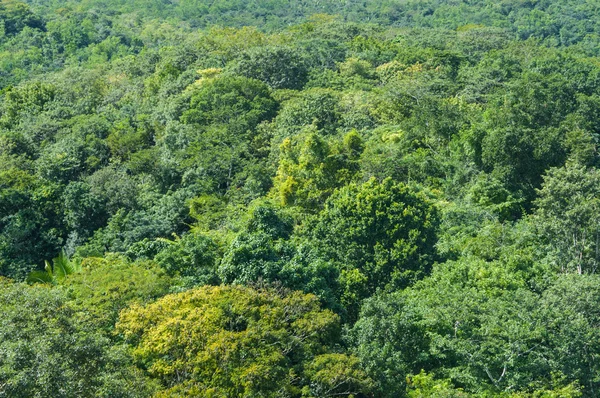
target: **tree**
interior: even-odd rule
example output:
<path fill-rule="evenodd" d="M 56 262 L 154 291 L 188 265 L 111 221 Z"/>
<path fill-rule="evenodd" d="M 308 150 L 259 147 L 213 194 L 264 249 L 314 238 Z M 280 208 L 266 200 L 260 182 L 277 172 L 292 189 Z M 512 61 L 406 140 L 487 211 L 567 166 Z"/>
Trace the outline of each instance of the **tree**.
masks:
<path fill-rule="evenodd" d="M 293 229 L 292 221 L 284 212 L 267 202 L 257 202 L 249 211 L 249 216 L 243 228 L 231 242 L 222 259 L 218 271 L 222 281 L 226 283 L 250 284 L 262 281 L 270 282 L 281 281 L 282 276 L 281 272 L 286 263 L 294 254 L 294 248 L 288 241 Z"/>
<path fill-rule="evenodd" d="M 216 265 L 221 256 L 221 249 L 210 237 L 192 232 L 184 235 L 180 238 L 175 239 L 174 241 L 162 239 L 163 242 L 168 242 L 167 246 L 154 257 L 155 261 L 170 275 L 183 277 L 187 279 L 193 284 L 214 284 L 218 283 L 218 279 L 216 269 Z"/>
<path fill-rule="evenodd" d="M 461 389 L 455 389 L 450 380 L 437 380 L 431 375 L 421 371 L 418 375 L 409 376 L 408 381 L 407 398 L 467 398 L 472 396 Z"/>
<path fill-rule="evenodd" d="M 46 287 L 12 283 L 2 280 L 0 286 L 0 349 L 3 354 L 0 358 L 0 395 L 18 398 L 35 396 L 52 397 L 96 397 L 101 396 L 124 397 L 145 397 L 152 393 L 153 383 L 132 367 L 126 353 L 95 327 L 85 315 L 75 311 L 68 301 L 63 291 Z"/>
<path fill-rule="evenodd" d="M 579 390 L 574 370 L 559 366 L 561 353 L 557 352 L 548 330 L 554 330 L 553 315 L 538 294 L 531 292 L 526 282 L 501 262 L 487 262 L 465 257 L 459 261 L 440 264 L 431 275 L 403 292 L 372 297 L 364 304 L 359 319 L 350 333 L 355 352 L 369 375 L 375 380 L 382 396 L 399 396 L 404 386 L 394 383 L 410 374 L 417 374 L 422 370 L 435 373 L 438 382 L 423 380 L 424 384 L 409 392 L 409 396 L 418 396 L 416 391 L 438 383 L 440 388 L 456 387 L 476 396 L 525 396 L 529 394 L 565 390 L 565 396 L 576 396 Z M 584 356 L 586 361 L 593 361 L 596 355 L 588 351 L 572 363 L 581 373 L 588 367 L 580 362 Z M 562 317 L 566 334 L 578 326 Z M 591 312 L 584 318 L 594 319 L 595 313 Z M 555 340 L 565 343 L 565 334 Z M 444 386 L 443 379 L 448 379 L 452 384 Z M 562 344 L 561 349 L 569 349 Z"/>
<path fill-rule="evenodd" d="M 61 284 L 68 293 L 73 308 L 86 313 L 92 317 L 95 328 L 105 331 L 112 331 L 118 318 L 119 311 L 134 303 L 145 303 L 150 302 L 166 294 L 174 280 L 170 277 L 155 263 L 148 261 L 130 262 L 123 256 L 113 254 L 102 258 L 89 258 L 81 259 L 79 272 L 68 277 Z"/>
<path fill-rule="evenodd" d="M 308 69 L 305 64 L 301 53 L 294 49 L 289 47 L 260 47 L 244 52 L 234 64 L 232 69 L 233 73 L 259 80 L 264 82 L 274 89 L 301 89 L 306 82 L 308 77 Z"/>
<path fill-rule="evenodd" d="M 32 11 L 27 4 L 19 1 L 7 0 L 3 0 L 0 4 L 0 29 L 4 34 L 12 36 L 22 31 L 26 26 L 34 29 L 45 30 L 45 25 L 42 19 Z"/>
<path fill-rule="evenodd" d="M 339 335 L 339 318 L 329 311 L 320 309 L 316 297 L 295 292 L 284 295 L 268 290 L 259 291 L 239 286 L 212 287 L 206 286 L 181 293 L 167 296 L 145 307 L 134 305 L 122 313 L 117 328 L 132 345 L 134 358 L 154 379 L 159 380 L 162 386 L 160 396 L 263 396 L 267 397 L 312 395 L 311 389 L 327 388 L 328 396 L 356 393 L 368 393 L 369 381 L 356 367 L 355 359 L 342 355 L 336 359 L 326 356 Z"/>
<path fill-rule="evenodd" d="M 600 381 L 597 376 L 598 372 L 600 353 L 600 346 L 597 342 L 598 328 L 600 321 L 600 312 L 596 303 L 600 298 L 599 279 L 598 275 L 572 275 L 562 276 L 548 289 L 543 293 L 540 304 L 543 315 L 547 323 L 547 334 L 549 353 L 547 360 L 557 374 L 562 374 L 567 382 L 573 383 L 578 382 L 583 391 L 583 396 L 590 397 L 596 396 L 600 390 Z"/>
<path fill-rule="evenodd" d="M 346 134 L 342 142 L 331 140 L 326 140 L 311 129 L 304 133 L 284 140 L 280 146 L 280 155 L 277 173 L 274 179 L 273 195 L 279 198 L 282 205 L 297 206 L 308 212 L 315 212 L 321 209 L 326 199 L 333 193 L 334 189 L 342 186 L 356 179 L 359 172 L 358 160 L 363 149 L 363 141 L 355 131 Z"/>
<path fill-rule="evenodd" d="M 0 171 L 0 275 L 22 279 L 39 264 L 43 264 L 44 260 L 56 255 L 60 250 L 66 236 L 60 212 L 60 187 L 55 184 L 45 183 L 27 171 L 12 166 Z"/>
<path fill-rule="evenodd" d="M 429 347 L 431 343 L 427 329 L 421 324 L 422 320 L 418 307 L 413 307 L 401 293 L 394 293 L 389 295 L 376 296 L 365 301 L 361 309 L 359 318 L 348 334 L 348 340 L 353 352 L 360 360 L 362 367 L 375 382 L 377 396 L 386 397 L 394 397 L 403 396 L 407 387 L 407 375 L 427 367 L 429 358 Z"/>
<path fill-rule="evenodd" d="M 293 233 L 294 226 L 292 218 L 286 208 L 279 207 L 267 201 L 257 201 L 248 210 L 249 216 L 245 221 L 241 230 L 230 243 L 222 258 L 218 268 L 218 274 L 224 283 L 242 284 L 248 286 L 273 285 L 316 295 L 326 308 L 340 312 L 338 285 L 339 270 L 332 264 L 319 258 L 311 248 L 311 243 L 307 241 L 297 241 Z"/>
<path fill-rule="evenodd" d="M 539 231 L 539 236 L 548 249 L 547 260 L 558 270 L 565 273 L 575 272 L 579 274 L 586 273 L 594 273 L 600 263 L 599 249 L 600 229 L 600 172 L 595 169 L 589 169 L 576 163 L 569 163 L 564 167 L 550 169 L 544 178 L 544 184 L 538 192 L 539 196 L 534 203 L 536 207 L 532 220 Z"/>
<path fill-rule="evenodd" d="M 540 60 L 540 68 L 544 70 L 545 74 L 528 71 L 510 83 L 510 89 L 503 95 L 493 97 L 492 106 L 488 106 L 484 114 L 482 123 L 473 127 L 483 136 L 479 143 L 481 151 L 480 161 L 484 169 L 509 187 L 512 193 L 521 193 L 527 200 L 527 206 L 534 198 L 536 189 L 541 186 L 543 173 L 551 167 L 557 167 L 563 164 L 567 157 L 565 142 L 567 117 L 571 114 L 576 114 L 578 106 L 576 93 L 580 90 L 584 92 L 589 91 L 586 75 L 590 72 L 577 73 L 577 80 L 584 80 L 583 87 L 577 87 L 577 83 L 567 80 L 577 67 L 577 63 L 565 70 L 560 70 L 549 61 L 549 66 Z"/>
<path fill-rule="evenodd" d="M 330 135 L 335 133 L 340 124 L 341 112 L 339 101 L 340 93 L 330 89 L 313 88 L 305 90 L 282 104 L 282 108 L 275 119 L 276 137 L 281 139 L 295 135 L 305 127 L 314 126 L 318 132 L 324 135 Z"/>
<path fill-rule="evenodd" d="M 423 194 L 404 184 L 387 179 L 381 182 L 372 179 L 362 185 L 351 184 L 336 191 L 327 201 L 324 208 L 309 228 L 311 241 L 322 259 L 333 261 L 341 271 L 340 279 L 342 286 L 342 301 L 355 315 L 360 301 L 381 289 L 390 291 L 408 286 L 427 274 L 436 258 L 435 245 L 438 220 L 437 210 L 429 199 Z"/>
<path fill-rule="evenodd" d="M 182 165 L 187 168 L 196 168 L 200 177 L 210 181 L 215 192 L 225 192 L 232 184 L 237 174 L 244 170 L 247 164 L 260 157 L 253 145 L 253 141 L 258 135 L 257 128 L 260 123 L 269 120 L 275 116 L 278 104 L 271 96 L 268 86 L 257 80 L 234 76 L 222 76 L 201 84 L 191 97 L 190 108 L 182 114 L 181 121 L 186 124 L 191 124 L 202 133 L 193 137 L 184 137 L 189 142 L 183 152 Z"/>

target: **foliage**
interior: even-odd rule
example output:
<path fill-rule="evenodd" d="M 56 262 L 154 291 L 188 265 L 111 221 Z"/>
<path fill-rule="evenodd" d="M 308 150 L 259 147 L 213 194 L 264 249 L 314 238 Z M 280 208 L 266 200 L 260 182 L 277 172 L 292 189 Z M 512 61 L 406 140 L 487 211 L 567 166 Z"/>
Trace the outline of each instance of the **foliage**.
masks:
<path fill-rule="evenodd" d="M 257 0 L 60 0 L 0 0 L 0 275 L 10 279 L 0 282 L 0 396 L 72 397 L 186 396 L 397 397 L 436 396 L 520 398 L 598 396 L 598 225 L 600 113 L 600 27 L 596 3 L 579 0 L 550 1 L 332 0 L 307 1 Z"/>
<path fill-rule="evenodd" d="M 342 186 L 354 180 L 358 172 L 357 160 L 362 150 L 362 141 L 356 132 L 351 132 L 346 135 L 342 143 L 329 143 L 313 132 L 309 131 L 305 134 L 293 138 L 286 138 L 281 144 L 279 166 L 274 181 L 273 193 L 278 197 L 283 205 L 292 206 L 299 206 L 309 211 L 315 211 L 321 209 L 327 197 L 332 194 L 334 189 Z"/>
<path fill-rule="evenodd" d="M 27 283 L 54 283 L 61 282 L 68 276 L 81 271 L 81 265 L 70 261 L 66 256 L 64 252 L 61 252 L 58 257 L 53 259 L 51 264 L 47 260 L 45 263 L 45 271 L 33 271 L 29 273 L 26 279 Z"/>
<path fill-rule="evenodd" d="M 152 392 L 153 384 L 132 367 L 124 351 L 113 345 L 111 341 L 96 329 L 89 327 L 89 323 L 82 321 L 81 317 L 69 304 L 65 296 L 60 290 L 44 287 L 10 283 L 2 280 L 0 288 L 0 334 L 1 338 L 0 349 L 3 354 L 0 360 L 0 395 L 14 397 L 49 396 L 58 397 L 67 397 L 73 394 L 83 397 L 113 396 L 118 397 L 136 397 L 147 396 Z"/>
<path fill-rule="evenodd" d="M 310 232 L 312 241 L 323 258 L 335 262 L 340 270 L 340 279 L 342 287 L 342 303 L 349 309 L 355 308 L 360 301 L 381 289 L 389 291 L 405 287 L 426 275 L 436 257 L 434 246 L 436 229 L 438 221 L 436 209 L 426 196 L 403 184 L 394 183 L 390 178 L 380 182 L 372 179 L 361 185 L 351 184 L 337 191 L 327 202 Z"/>
<path fill-rule="evenodd" d="M 66 279 L 63 284 L 69 295 L 75 308 L 84 311 L 91 316 L 96 327 L 102 327 L 108 330 L 113 327 L 118 317 L 119 311 L 134 303 L 144 303 L 149 302 L 167 293 L 172 281 L 157 265 L 149 262 L 142 262 L 132 263 L 119 256 L 110 256 L 106 258 L 86 258 L 81 261 L 81 272 Z"/>
<path fill-rule="evenodd" d="M 249 52 L 243 53 L 233 68 L 233 73 L 263 81 L 268 84 L 271 88 L 278 89 L 301 89 L 308 79 L 308 70 L 302 59 L 302 55 L 293 49 L 282 47 L 261 47 Z"/>
<path fill-rule="evenodd" d="M 544 178 L 544 184 L 535 203 L 537 207 L 533 217 L 535 223 L 539 229 L 541 238 L 546 242 L 549 249 L 549 256 L 554 266 L 562 272 L 595 273 L 599 261 L 598 254 L 598 213 L 600 186 L 600 176 L 596 169 L 588 170 L 584 167 L 571 163 L 560 169 L 551 169 Z"/>
<path fill-rule="evenodd" d="M 316 297 L 297 293 L 281 296 L 273 291 L 256 291 L 249 288 L 220 286 L 200 288 L 165 297 L 146 307 L 134 306 L 122 313 L 117 328 L 134 347 L 133 355 L 152 377 L 161 381 L 163 388 L 161 396 L 210 396 L 214 395 L 273 396 L 299 396 L 305 392 L 311 394 L 326 391 L 326 395 L 349 395 L 353 393 L 368 392 L 369 380 L 357 369 L 355 360 L 342 354 L 339 359 L 325 356 L 339 333 L 339 318 L 329 311 L 320 309 Z M 308 391 L 301 388 L 310 385 Z"/>

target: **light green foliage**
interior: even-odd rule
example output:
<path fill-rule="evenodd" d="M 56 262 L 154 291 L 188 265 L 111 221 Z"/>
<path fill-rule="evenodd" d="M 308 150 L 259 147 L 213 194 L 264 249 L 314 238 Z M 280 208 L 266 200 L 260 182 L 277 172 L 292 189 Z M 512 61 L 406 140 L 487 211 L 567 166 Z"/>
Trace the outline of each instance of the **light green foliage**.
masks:
<path fill-rule="evenodd" d="M 275 179 L 272 194 L 280 199 L 281 205 L 298 206 L 309 212 L 314 212 L 322 207 L 325 201 L 331 194 L 335 188 L 342 186 L 356 179 L 358 172 L 358 159 L 363 148 L 362 140 L 356 132 L 351 132 L 346 135 L 342 143 L 327 141 L 312 131 L 307 131 L 306 133 L 295 137 L 285 139 L 280 147 L 280 156 L 279 165 Z"/>
<path fill-rule="evenodd" d="M 302 391 L 302 396 L 315 397 L 350 396 L 364 395 L 372 389 L 372 382 L 360 368 L 360 364 L 357 358 L 341 354 L 324 354 L 316 357 L 307 367 L 306 373 L 311 386 L 305 386 Z"/>
<path fill-rule="evenodd" d="M 335 343 L 339 330 L 339 318 L 327 310 L 320 310 L 316 297 L 297 293 L 281 296 L 273 291 L 256 291 L 248 288 L 220 286 L 200 288 L 168 296 L 146 307 L 134 306 L 122 313 L 117 328 L 134 347 L 134 358 L 147 369 L 148 374 L 162 383 L 163 389 L 159 396 L 263 396 L 267 397 L 313 395 L 311 388 L 329 389 L 329 394 L 340 393 L 347 396 L 351 392 L 368 392 L 369 380 L 357 369 L 355 360 L 342 355 L 337 361 L 325 355 L 330 345 Z"/>
<path fill-rule="evenodd" d="M 0 282 L 0 368 L 0 395 L 8 397 L 69 397 L 75 395 L 82 397 L 147 397 L 153 388 L 151 381 L 145 380 L 139 372 L 131 367 L 125 352 L 113 344 L 109 339 L 88 323 L 70 306 L 63 292 L 45 287 L 13 284 L 4 280 Z"/>
<path fill-rule="evenodd" d="M 433 398 L 466 398 L 472 396 L 459 389 L 455 389 L 449 380 L 436 380 L 431 375 L 421 371 L 419 374 L 409 377 L 408 382 L 408 389 L 407 398 L 424 398 L 428 397 Z"/>
<path fill-rule="evenodd" d="M 335 0 L 132 0 L 0 0 L 0 275 L 20 282 L 29 274 L 48 286 L 2 285 L 0 360 L 0 396 L 73 397 L 185 396 L 370 397 L 438 396 L 519 398 L 598 397 L 597 295 L 600 104 L 600 26 L 596 3 L 582 0 L 547 1 Z M 43 272 L 44 262 L 62 252 L 73 260 L 60 257 Z M 121 310 L 119 333 L 113 333 Z"/>
<path fill-rule="evenodd" d="M 500 181 L 488 175 L 482 174 L 477 180 L 470 190 L 470 201 L 491 212 L 502 221 L 516 218 L 521 212 L 520 206 L 523 202 L 523 198 L 515 197 L 511 193 Z"/>
<path fill-rule="evenodd" d="M 3 103 L 2 116 L 2 123 L 8 125 L 16 123 L 21 117 L 39 113 L 52 102 L 56 94 L 56 87 L 50 84 L 38 82 L 32 82 L 21 87 L 9 90 L 5 94 L 5 99 Z"/>
<path fill-rule="evenodd" d="M 190 201 L 190 214 L 196 221 L 197 227 L 206 230 L 217 230 L 224 224 L 227 217 L 227 212 L 226 203 L 221 199 L 215 196 L 205 195 L 195 198 Z"/>
<path fill-rule="evenodd" d="M 122 257 L 116 256 L 109 256 L 105 258 L 86 258 L 81 261 L 81 272 L 68 277 L 62 284 L 73 301 L 73 306 L 89 315 L 96 327 L 111 329 L 116 321 L 120 310 L 133 303 L 145 303 L 166 294 L 172 281 L 157 264 L 149 262 L 139 262 L 133 263 Z"/>

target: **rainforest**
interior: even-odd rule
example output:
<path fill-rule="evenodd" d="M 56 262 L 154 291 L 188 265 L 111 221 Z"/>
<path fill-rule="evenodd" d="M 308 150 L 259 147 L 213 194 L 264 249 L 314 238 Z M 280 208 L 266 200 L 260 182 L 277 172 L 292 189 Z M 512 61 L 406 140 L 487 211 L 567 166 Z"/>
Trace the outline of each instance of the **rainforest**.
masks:
<path fill-rule="evenodd" d="M 269 398 L 565 398 L 600 397 L 600 2 L 575 0 L 0 0 L 0 398 L 142 397 Z"/>

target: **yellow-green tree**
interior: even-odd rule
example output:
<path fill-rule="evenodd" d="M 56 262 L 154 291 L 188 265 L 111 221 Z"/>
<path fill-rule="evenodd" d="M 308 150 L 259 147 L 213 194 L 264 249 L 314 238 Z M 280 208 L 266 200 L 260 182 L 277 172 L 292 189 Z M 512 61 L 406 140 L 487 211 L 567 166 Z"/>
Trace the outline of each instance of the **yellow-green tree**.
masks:
<path fill-rule="evenodd" d="M 294 137 L 285 139 L 280 146 L 280 160 L 277 174 L 274 180 L 273 194 L 278 197 L 283 205 L 298 206 L 308 211 L 312 211 L 320 209 L 328 197 L 333 193 L 334 189 L 349 183 L 357 177 L 359 169 L 358 160 L 363 150 L 363 142 L 357 132 L 353 131 L 345 135 L 342 141 L 326 140 L 316 133 L 313 126 L 304 134 Z"/>
<path fill-rule="evenodd" d="M 145 368 L 150 376 L 160 381 L 163 387 L 158 397 L 234 397 L 278 397 L 347 396 L 359 393 L 368 394 L 372 383 L 360 369 L 355 358 L 340 354 L 333 356 L 331 348 L 336 342 L 340 332 L 338 316 L 327 310 L 321 310 L 316 296 L 295 292 L 283 295 L 273 290 L 259 290 L 238 286 L 207 286 L 177 294 L 169 295 L 146 307 L 135 305 L 122 312 L 117 328 L 133 347 L 133 355 L 140 367 Z"/>

